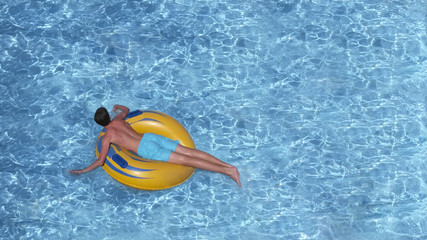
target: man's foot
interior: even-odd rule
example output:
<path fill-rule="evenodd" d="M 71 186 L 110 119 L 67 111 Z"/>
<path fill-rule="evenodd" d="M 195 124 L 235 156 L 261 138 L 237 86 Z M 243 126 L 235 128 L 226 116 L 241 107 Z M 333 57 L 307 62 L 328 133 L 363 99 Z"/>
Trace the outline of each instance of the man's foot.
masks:
<path fill-rule="evenodd" d="M 241 186 L 240 177 L 240 173 L 238 171 L 236 167 L 232 166 L 228 175 L 231 178 L 237 183 L 240 188 Z"/>

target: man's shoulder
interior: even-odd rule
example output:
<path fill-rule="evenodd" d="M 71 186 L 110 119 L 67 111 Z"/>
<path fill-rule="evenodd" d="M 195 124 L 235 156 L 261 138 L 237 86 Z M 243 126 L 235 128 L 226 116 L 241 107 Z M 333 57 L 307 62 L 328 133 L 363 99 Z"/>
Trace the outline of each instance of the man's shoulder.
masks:
<path fill-rule="evenodd" d="M 123 129 L 124 128 L 124 124 L 128 124 L 123 120 L 121 119 L 117 119 L 110 122 L 110 124 L 106 127 L 106 131 L 107 133 L 110 132 L 114 133 L 115 131 L 119 131 Z"/>

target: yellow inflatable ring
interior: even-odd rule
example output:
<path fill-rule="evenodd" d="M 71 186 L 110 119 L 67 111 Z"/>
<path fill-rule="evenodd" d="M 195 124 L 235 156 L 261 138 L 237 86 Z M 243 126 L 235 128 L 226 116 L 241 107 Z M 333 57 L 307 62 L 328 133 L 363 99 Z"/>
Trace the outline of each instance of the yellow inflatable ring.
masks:
<path fill-rule="evenodd" d="M 182 183 L 192 176 L 195 170 L 194 168 L 159 161 L 144 159 L 132 152 L 124 149 L 117 145 L 111 143 L 103 168 L 109 175 L 122 184 L 139 189 L 148 190 L 159 190 L 173 187 Z M 167 137 L 173 140 L 178 140 L 181 145 L 191 148 L 195 147 L 191 137 L 184 127 L 177 121 L 166 114 L 156 111 L 138 110 L 129 113 L 125 120 L 137 133 L 153 133 Z M 104 128 L 98 136 L 96 147 L 96 156 L 98 157 L 101 150 L 102 142 L 102 138 L 105 133 Z"/>

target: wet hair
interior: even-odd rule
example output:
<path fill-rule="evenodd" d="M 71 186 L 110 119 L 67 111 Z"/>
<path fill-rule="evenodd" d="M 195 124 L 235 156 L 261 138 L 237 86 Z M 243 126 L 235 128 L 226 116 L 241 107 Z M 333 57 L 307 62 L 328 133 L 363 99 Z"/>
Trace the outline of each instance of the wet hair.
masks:
<path fill-rule="evenodd" d="M 99 107 L 101 108 L 98 108 L 94 116 L 94 119 L 96 123 L 100 125 L 105 127 L 106 126 L 111 122 L 110 116 L 107 109 L 103 107 Z"/>

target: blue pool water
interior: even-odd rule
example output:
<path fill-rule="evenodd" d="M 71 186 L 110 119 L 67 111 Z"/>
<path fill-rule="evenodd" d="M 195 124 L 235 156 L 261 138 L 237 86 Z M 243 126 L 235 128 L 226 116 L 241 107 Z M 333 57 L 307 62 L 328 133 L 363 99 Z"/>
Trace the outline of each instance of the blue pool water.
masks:
<path fill-rule="evenodd" d="M 427 239 L 427 3 L 423 0 L 392 1 L 384 0 L 328 1 L 324 0 L 214 1 L 11 1 L 0 2 L 0 170 L 0 239 Z M 101 105 L 111 109 L 114 104 L 121 104 L 133 109 L 150 109 L 165 112 L 180 121 L 189 131 L 198 147 L 239 168 L 243 186 L 239 189 L 233 181 L 222 175 L 199 170 L 186 182 L 172 189 L 148 192 L 130 188 L 118 183 L 100 168 L 82 176 L 69 176 L 68 170 L 87 166 L 95 160 L 95 142 L 101 128 L 92 121 L 94 111 Z"/>

